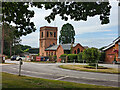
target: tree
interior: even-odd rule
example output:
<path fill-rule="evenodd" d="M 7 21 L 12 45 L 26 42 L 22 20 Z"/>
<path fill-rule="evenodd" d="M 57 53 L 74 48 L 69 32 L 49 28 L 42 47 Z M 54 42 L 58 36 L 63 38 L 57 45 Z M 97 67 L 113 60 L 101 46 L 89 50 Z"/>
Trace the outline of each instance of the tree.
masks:
<path fill-rule="evenodd" d="M 85 49 L 82 54 L 82 58 L 85 60 L 86 60 L 87 63 L 91 66 L 95 66 L 96 64 L 94 63 L 97 63 L 99 59 L 100 53 L 98 50 L 99 49 L 93 48 L 87 48 L 89 49 Z"/>
<path fill-rule="evenodd" d="M 100 54 L 99 61 L 103 61 L 104 63 L 105 59 L 105 54 L 106 56 L 105 52 L 101 52 Z"/>
<path fill-rule="evenodd" d="M 22 40 L 18 37 L 16 37 L 15 32 L 15 28 L 12 26 L 6 23 L 4 25 L 4 52 L 2 52 L 6 55 L 11 56 L 12 54 L 12 47 L 18 44 L 20 44 L 18 43 Z"/>
<path fill-rule="evenodd" d="M 27 52 L 28 52 L 31 47 L 32 46 L 18 44 L 19 45 L 15 45 L 13 48 L 14 52 L 14 54 L 19 55 L 22 53 Z"/>
<path fill-rule="evenodd" d="M 29 20 L 34 16 L 34 11 L 28 10 L 29 4 L 30 3 L 18 2 L 3 2 L 2 5 L 2 14 L 3 12 L 2 20 L 3 24 L 6 23 L 11 24 L 9 23 L 14 23 L 15 25 L 16 30 L 15 33 L 16 31 L 16 36 L 19 36 L 26 35 L 34 31 L 35 31 L 35 27 L 34 23 Z"/>
<path fill-rule="evenodd" d="M 62 44 L 71 43 L 72 42 L 73 44 L 75 40 L 74 35 L 75 37 L 75 32 L 73 26 L 71 24 L 67 23 L 68 24 L 64 24 L 62 27 L 61 32 L 60 30 L 59 43 L 63 42 L 62 43 Z"/>
<path fill-rule="evenodd" d="M 109 18 L 111 6 L 110 6 L 109 2 L 101 2 L 97 0 L 95 1 L 97 2 L 73 2 L 75 1 L 67 2 L 58 2 L 46 3 L 45 5 L 45 9 L 52 9 L 52 11 L 50 15 L 45 18 L 50 24 L 51 20 L 55 21 L 54 20 L 56 15 L 60 15 L 62 20 L 63 20 L 67 21 L 69 16 L 71 20 L 72 19 L 76 21 L 82 20 L 86 21 L 88 17 L 92 17 L 96 15 L 100 15 L 101 24 L 108 24 L 109 22 Z"/>
<path fill-rule="evenodd" d="M 15 24 L 16 25 L 15 28 L 17 28 L 16 33 L 19 36 L 26 35 L 30 33 L 35 31 L 36 29 L 34 23 L 29 20 L 33 17 L 34 17 L 34 13 L 33 9 L 32 11 L 28 9 L 31 5 L 32 8 L 34 6 L 40 8 L 40 9 L 45 8 L 46 10 L 50 9 L 52 10 L 51 14 L 46 17 L 45 16 L 45 21 L 46 20 L 50 23 L 52 19 L 54 22 L 56 14 L 57 15 L 60 15 L 62 20 L 63 20 L 67 21 L 69 16 L 71 20 L 72 19 L 76 21 L 83 20 L 85 20 L 86 21 L 88 17 L 92 17 L 96 15 L 100 15 L 101 24 L 105 24 L 109 23 L 109 19 L 110 11 L 111 6 L 110 6 L 109 2 L 100 2 L 96 0 L 96 2 L 76 2 L 72 1 L 68 2 L 2 2 L 2 11 L 3 15 L 2 18 L 2 22 L 5 22 L 10 24 L 11 22 Z"/>

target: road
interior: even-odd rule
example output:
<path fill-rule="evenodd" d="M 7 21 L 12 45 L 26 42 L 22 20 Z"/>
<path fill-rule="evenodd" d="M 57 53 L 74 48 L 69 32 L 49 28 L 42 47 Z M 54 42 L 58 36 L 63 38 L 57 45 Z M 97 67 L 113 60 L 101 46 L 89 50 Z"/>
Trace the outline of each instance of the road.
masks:
<path fill-rule="evenodd" d="M 92 72 L 76 71 L 72 70 L 62 69 L 57 66 L 62 65 L 62 63 L 36 63 L 28 62 L 24 62 L 22 66 L 22 69 L 21 74 L 24 75 L 29 76 L 42 78 L 54 80 L 68 81 L 70 82 L 83 83 L 97 85 L 109 86 L 118 87 L 119 83 L 118 85 L 118 76 L 120 75 L 116 74 L 112 74 L 98 73 Z M 18 74 L 19 62 L 17 61 L 6 61 L 9 63 L 18 63 L 16 64 L 8 64 L 0 66 L 1 68 L 2 66 L 2 71 L 5 72 L 11 73 L 14 74 Z M 118 66 L 114 65 L 106 65 L 109 67 L 113 67 L 118 68 Z"/>

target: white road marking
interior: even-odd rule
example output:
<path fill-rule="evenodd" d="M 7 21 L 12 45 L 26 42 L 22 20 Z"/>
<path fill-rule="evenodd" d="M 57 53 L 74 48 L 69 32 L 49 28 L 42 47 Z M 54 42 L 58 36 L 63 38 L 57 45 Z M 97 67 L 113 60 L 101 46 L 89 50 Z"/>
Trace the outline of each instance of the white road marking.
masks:
<path fill-rule="evenodd" d="M 61 77 L 54 80 L 60 80 L 68 77 L 70 76 L 63 76 L 65 77 Z"/>
<path fill-rule="evenodd" d="M 36 72 L 24 70 L 20 70 L 22 71 L 34 73 L 41 74 L 49 75 L 53 75 L 54 74 L 42 73 Z M 17 68 L 11 68 L 14 69 L 19 69 Z"/>

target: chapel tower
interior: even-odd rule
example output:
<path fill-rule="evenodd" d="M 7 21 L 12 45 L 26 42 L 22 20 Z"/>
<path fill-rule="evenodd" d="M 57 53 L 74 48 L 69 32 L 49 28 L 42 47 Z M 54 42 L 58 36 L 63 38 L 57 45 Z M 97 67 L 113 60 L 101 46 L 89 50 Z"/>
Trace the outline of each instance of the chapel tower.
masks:
<path fill-rule="evenodd" d="M 45 49 L 49 47 L 57 44 L 57 27 L 53 27 L 46 26 L 42 27 L 40 29 L 40 42 L 39 46 L 40 44 L 39 51 L 40 56 L 46 56 L 46 52 Z"/>

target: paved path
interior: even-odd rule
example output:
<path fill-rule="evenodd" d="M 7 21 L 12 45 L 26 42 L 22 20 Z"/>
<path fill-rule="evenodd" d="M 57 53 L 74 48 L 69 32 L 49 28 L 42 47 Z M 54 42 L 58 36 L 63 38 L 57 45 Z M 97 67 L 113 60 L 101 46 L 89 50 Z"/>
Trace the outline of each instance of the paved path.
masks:
<path fill-rule="evenodd" d="M 97 85 L 110 86 L 118 87 L 118 74 L 113 74 L 97 73 L 92 72 L 76 71 L 72 70 L 62 69 L 57 66 L 62 65 L 62 63 L 55 63 L 57 64 L 53 63 L 45 64 L 38 63 L 24 62 L 24 64 L 22 66 L 22 75 L 30 76 L 35 77 L 50 79 L 55 80 L 69 81 L 71 82 L 84 83 Z M 16 74 L 18 74 L 18 70 L 19 64 L 18 66 L 19 62 L 17 61 L 8 61 L 10 64 L 10 62 L 13 63 L 13 62 L 18 64 L 14 65 L 16 64 L 7 65 L 3 65 L 2 67 L 2 71 L 5 72 Z M 107 65 L 110 67 L 111 67 L 113 66 Z M 114 67 L 117 67 L 116 64 Z"/>

